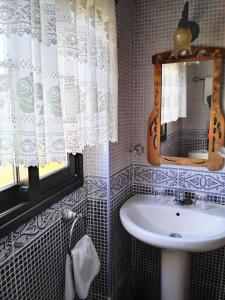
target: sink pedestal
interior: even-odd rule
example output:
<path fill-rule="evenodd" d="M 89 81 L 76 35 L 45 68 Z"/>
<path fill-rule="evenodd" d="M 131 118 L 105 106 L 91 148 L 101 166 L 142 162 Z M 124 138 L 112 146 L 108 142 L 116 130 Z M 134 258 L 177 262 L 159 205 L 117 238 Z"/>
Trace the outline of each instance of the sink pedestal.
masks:
<path fill-rule="evenodd" d="M 120 210 L 120 217 L 123 225 L 130 234 L 144 243 L 157 247 L 161 249 L 161 300 L 187 300 L 189 293 L 190 262 L 191 252 L 198 252 L 209 251 L 216 249 L 225 245 L 225 207 L 221 205 L 216 204 L 211 207 L 209 211 L 199 210 L 196 206 L 192 205 L 186 207 L 182 207 L 174 205 L 174 197 L 170 196 L 163 196 L 163 202 L 159 201 L 156 203 L 154 195 L 135 195 L 123 204 Z"/>
<path fill-rule="evenodd" d="M 190 254 L 186 252 L 173 250 L 162 249 L 161 252 L 161 300 L 187 300 L 189 295 L 190 270 Z"/>

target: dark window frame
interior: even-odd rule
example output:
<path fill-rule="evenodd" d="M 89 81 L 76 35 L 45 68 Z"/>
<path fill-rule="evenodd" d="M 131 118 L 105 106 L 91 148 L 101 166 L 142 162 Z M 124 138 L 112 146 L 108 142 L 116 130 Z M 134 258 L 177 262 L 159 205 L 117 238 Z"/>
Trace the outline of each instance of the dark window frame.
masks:
<path fill-rule="evenodd" d="M 26 180 L 0 192 L 0 238 L 5 236 L 15 229 L 46 209 L 56 202 L 83 185 L 83 155 L 78 153 L 76 155 L 68 154 L 68 166 L 42 179 L 39 180 L 38 167 L 28 167 L 28 175 Z"/>

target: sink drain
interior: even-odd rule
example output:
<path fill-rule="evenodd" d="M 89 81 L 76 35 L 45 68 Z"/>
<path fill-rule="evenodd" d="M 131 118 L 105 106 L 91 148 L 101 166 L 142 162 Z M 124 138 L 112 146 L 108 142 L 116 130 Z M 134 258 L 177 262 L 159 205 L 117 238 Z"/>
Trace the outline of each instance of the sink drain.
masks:
<path fill-rule="evenodd" d="M 178 233 L 170 233 L 169 236 L 175 238 L 182 238 L 182 236 Z"/>

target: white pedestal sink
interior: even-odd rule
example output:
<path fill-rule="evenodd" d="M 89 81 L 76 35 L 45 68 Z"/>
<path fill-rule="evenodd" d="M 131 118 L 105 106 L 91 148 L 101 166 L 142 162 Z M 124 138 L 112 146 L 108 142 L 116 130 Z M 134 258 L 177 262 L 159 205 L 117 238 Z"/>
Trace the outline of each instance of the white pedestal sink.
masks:
<path fill-rule="evenodd" d="M 161 300 L 187 300 L 189 292 L 190 262 L 189 252 L 198 252 L 214 250 L 225 245 L 225 207 L 221 205 L 212 205 L 208 210 L 201 210 L 195 205 L 179 207 L 173 201 L 174 197 L 170 196 L 164 196 L 163 201 L 156 201 L 154 196 L 148 195 L 135 195 L 125 202 L 120 211 L 121 222 L 127 231 L 136 238 L 148 244 L 162 248 L 161 253 Z"/>

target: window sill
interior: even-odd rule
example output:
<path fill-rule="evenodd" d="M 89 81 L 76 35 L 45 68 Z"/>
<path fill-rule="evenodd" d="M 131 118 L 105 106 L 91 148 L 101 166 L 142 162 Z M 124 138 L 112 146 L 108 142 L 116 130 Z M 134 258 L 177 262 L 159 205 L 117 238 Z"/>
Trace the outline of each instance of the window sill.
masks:
<path fill-rule="evenodd" d="M 77 189 L 83 185 L 83 177 L 81 178 L 74 178 L 68 182 L 60 184 L 55 188 L 51 189 L 40 195 L 32 199 L 25 202 L 19 203 L 13 207 L 5 211 L 0 214 L 0 238 L 5 236 L 23 224 L 55 203 L 60 200 L 64 197 Z"/>

